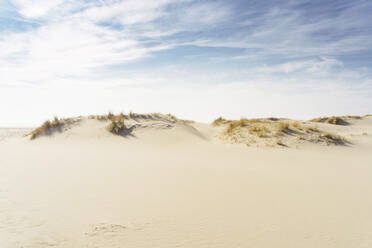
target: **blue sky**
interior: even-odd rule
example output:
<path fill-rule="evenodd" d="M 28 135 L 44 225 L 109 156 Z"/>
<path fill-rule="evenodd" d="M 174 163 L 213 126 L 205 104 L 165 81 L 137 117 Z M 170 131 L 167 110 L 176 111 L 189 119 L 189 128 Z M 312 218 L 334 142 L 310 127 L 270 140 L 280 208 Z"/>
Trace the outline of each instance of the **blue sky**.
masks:
<path fill-rule="evenodd" d="M 343 0 L 328 1 L 312 0 L 225 1 L 179 0 L 99 0 L 95 1 L 73 0 L 0 0 L 0 125 L 34 125 L 54 115 L 65 116 L 100 113 L 108 111 L 171 112 L 182 118 L 210 121 L 221 115 L 229 118 L 279 116 L 303 119 L 326 115 L 359 114 L 372 113 L 372 2 L 364 0 L 347 1 Z"/>

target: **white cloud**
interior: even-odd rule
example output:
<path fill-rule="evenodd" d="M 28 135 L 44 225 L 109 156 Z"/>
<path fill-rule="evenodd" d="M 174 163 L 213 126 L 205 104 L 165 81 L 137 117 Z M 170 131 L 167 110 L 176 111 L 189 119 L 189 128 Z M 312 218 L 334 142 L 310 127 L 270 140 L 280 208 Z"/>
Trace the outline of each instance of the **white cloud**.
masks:
<path fill-rule="evenodd" d="M 230 9 L 226 5 L 219 3 L 213 3 L 208 3 L 194 4 L 182 10 L 182 14 L 179 14 L 179 18 L 181 23 L 185 25 L 191 24 L 194 25 L 196 24 L 201 25 L 215 25 L 226 20 L 232 14 Z"/>
<path fill-rule="evenodd" d="M 63 3 L 66 0 L 13 0 L 14 5 L 19 8 L 19 13 L 26 18 L 39 18 L 43 17 L 52 9 Z"/>
<path fill-rule="evenodd" d="M 165 41 L 158 38 L 192 28 L 191 21 L 197 27 L 199 23 L 210 24 L 217 21 L 227 15 L 227 11 L 220 9 L 222 4 L 208 3 L 194 4 L 183 12 L 171 17 L 180 25 L 169 24 L 169 29 L 154 24 L 153 21 L 162 16 L 170 15 L 164 10 L 169 4 L 189 1 L 161 0 L 135 1 L 137 0 L 92 2 L 59 0 L 53 1 L 37 0 L 33 1 L 15 0 L 15 4 L 24 18 L 38 19 L 42 20 L 38 27 L 22 32 L 7 33 L 0 37 L 0 72 L 2 80 L 0 84 L 30 82 L 41 83 L 67 77 L 74 77 L 78 78 L 91 77 L 104 71 L 109 72 L 108 67 L 112 65 L 120 65 L 150 56 L 154 52 L 172 48 L 183 43 Z M 102 21 L 124 25 L 124 28 L 115 28 L 105 25 L 100 25 Z M 144 42 L 144 37 L 153 39 Z M 158 45 L 148 45 L 154 41 Z"/>
<path fill-rule="evenodd" d="M 254 50 L 253 54 L 249 54 L 249 58 L 258 60 L 272 56 L 279 56 L 283 58 L 292 59 L 315 56 L 332 56 L 348 54 L 363 51 L 369 51 L 372 46 L 372 33 L 368 32 L 367 19 L 370 14 L 365 12 L 371 8 L 371 4 L 365 1 L 360 1 L 350 2 L 348 8 L 330 17 L 323 14 L 325 13 L 319 13 L 320 17 L 315 19 L 305 15 L 303 8 L 293 8 L 294 3 L 298 3 L 298 1 L 290 1 L 284 4 L 279 2 L 264 7 L 266 9 L 253 10 L 247 12 L 245 21 L 238 22 L 236 27 L 241 28 L 241 32 L 232 32 L 231 34 L 217 37 L 213 39 L 201 38 L 192 42 L 195 45 L 209 47 L 219 47 L 242 48 L 247 49 L 247 53 Z M 332 14 L 332 9 L 327 11 Z"/>
<path fill-rule="evenodd" d="M 322 57 L 318 60 L 307 60 L 284 63 L 272 66 L 268 66 L 260 67 L 256 69 L 258 72 L 273 73 L 290 73 L 299 71 L 313 73 L 319 73 L 323 74 L 329 72 L 332 68 L 344 66 L 342 62 L 332 58 Z"/>
<path fill-rule="evenodd" d="M 310 68 L 307 69 L 308 72 L 323 72 L 321 73 L 328 72 L 331 68 L 338 67 L 342 67 L 343 65 L 344 64 L 340 61 L 335 59 L 323 57 L 320 58 L 323 60 L 319 61 L 318 61 L 312 64 Z"/>
<path fill-rule="evenodd" d="M 95 6 L 87 9 L 81 13 L 80 12 L 77 16 L 90 20 L 94 22 L 107 21 L 116 22 L 125 25 L 144 23 L 152 21 L 166 14 L 162 9 L 168 4 L 174 2 L 174 0 L 150 0 L 146 1 L 126 0 L 128 1 L 115 2 L 102 5 Z"/>
<path fill-rule="evenodd" d="M 94 25 L 86 22 L 72 22 L 67 21 L 60 23 L 52 23 L 35 30 L 31 30 L 23 33 L 15 33 L 7 36 L 0 41 L 0 59 L 2 66 L 0 70 L 2 81 L 16 81 L 20 80 L 31 81 L 53 80 L 58 77 L 73 76 L 81 77 L 109 65 L 124 63 L 138 59 L 148 55 L 154 48 L 144 48 L 135 40 L 126 37 L 124 33 L 101 26 Z"/>

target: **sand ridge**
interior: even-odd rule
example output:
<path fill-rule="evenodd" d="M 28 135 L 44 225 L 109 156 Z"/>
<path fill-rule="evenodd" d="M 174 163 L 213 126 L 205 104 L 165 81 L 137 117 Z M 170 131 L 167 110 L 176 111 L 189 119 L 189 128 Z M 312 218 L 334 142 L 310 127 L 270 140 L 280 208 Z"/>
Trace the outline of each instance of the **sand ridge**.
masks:
<path fill-rule="evenodd" d="M 70 118 L 46 122 L 40 127 L 29 133 L 31 139 L 49 136 L 56 138 L 71 138 L 76 137 L 80 138 L 84 137 L 89 139 L 104 138 L 113 138 L 112 132 L 116 130 L 113 134 L 127 138 L 136 138 L 140 136 L 148 136 L 157 135 L 162 130 L 166 130 L 169 135 L 177 136 L 177 133 L 186 133 L 179 141 L 181 142 L 189 139 L 198 138 L 209 142 L 233 144 L 242 144 L 247 146 L 264 147 L 294 148 L 305 147 L 311 145 L 333 145 L 352 146 L 355 136 L 368 135 L 368 128 L 363 132 L 363 125 L 370 122 L 371 117 L 367 116 L 363 117 L 344 117 L 320 118 L 307 121 L 299 121 L 287 119 L 273 118 L 230 120 L 226 120 L 221 118 L 217 119 L 211 124 L 203 124 L 192 121 L 188 121 L 180 120 L 171 115 L 153 114 L 137 114 L 131 113 L 128 115 L 121 114 L 116 116 L 110 113 L 108 115 Z M 327 120 L 337 120 L 337 123 L 326 123 Z M 117 132 L 119 127 L 124 130 Z M 155 140 L 162 140 L 158 136 Z M 111 130 L 111 134 L 106 132 Z M 171 131 L 175 129 L 180 131 Z M 356 133 L 357 129 L 360 133 Z M 43 127 L 47 124 L 46 128 Z"/>

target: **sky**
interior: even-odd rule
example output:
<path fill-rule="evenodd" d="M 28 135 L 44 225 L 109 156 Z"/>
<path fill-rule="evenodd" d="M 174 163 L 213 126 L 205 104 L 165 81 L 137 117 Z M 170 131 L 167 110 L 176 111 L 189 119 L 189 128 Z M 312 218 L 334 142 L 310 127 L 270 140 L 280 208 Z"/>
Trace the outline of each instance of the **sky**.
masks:
<path fill-rule="evenodd" d="M 209 122 L 220 116 L 231 119 L 275 116 L 302 119 L 333 115 L 364 115 L 372 112 L 372 0 L 231 0 L 227 1 L 191 0 L 0 0 L 0 126 L 34 126 L 54 116 L 66 117 L 113 112 L 152 112 L 171 113 L 180 118 Z"/>

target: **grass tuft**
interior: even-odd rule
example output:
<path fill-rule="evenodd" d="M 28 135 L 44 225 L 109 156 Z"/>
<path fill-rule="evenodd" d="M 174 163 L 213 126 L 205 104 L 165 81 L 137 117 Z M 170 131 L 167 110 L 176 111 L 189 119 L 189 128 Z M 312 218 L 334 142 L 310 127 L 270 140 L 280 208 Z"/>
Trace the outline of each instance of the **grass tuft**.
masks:
<path fill-rule="evenodd" d="M 278 140 L 276 143 L 277 145 L 285 147 L 288 147 L 285 143 L 284 144 L 282 140 Z"/>
<path fill-rule="evenodd" d="M 279 122 L 278 125 L 278 132 L 284 132 L 290 129 L 290 125 L 289 122 Z"/>
<path fill-rule="evenodd" d="M 324 134 L 319 134 L 319 138 L 326 141 L 328 143 L 330 143 L 338 145 L 344 145 L 348 143 L 350 143 L 347 139 L 339 135 L 328 133 L 322 133 Z"/>
<path fill-rule="evenodd" d="M 330 124 L 337 125 L 349 125 L 349 124 L 345 119 L 345 117 L 331 116 L 333 117 L 326 117 L 316 118 L 309 121 L 313 122 L 317 122 Z M 353 117 L 352 117 L 350 118 L 355 118 Z"/>
<path fill-rule="evenodd" d="M 111 112 L 110 112 L 107 114 L 107 117 L 110 121 L 113 117 L 114 119 L 114 114 Z"/>
<path fill-rule="evenodd" d="M 295 121 L 292 125 L 294 128 L 298 129 L 302 129 L 302 126 L 299 121 Z"/>
<path fill-rule="evenodd" d="M 120 115 L 116 117 L 112 115 L 111 122 L 107 127 L 108 131 L 109 131 L 114 134 L 119 135 L 128 130 L 124 122 L 124 115 Z"/>
<path fill-rule="evenodd" d="M 227 123 L 227 120 L 225 118 L 221 117 L 220 117 L 216 119 L 212 122 L 213 127 L 214 126 L 217 126 Z"/>
<path fill-rule="evenodd" d="M 327 144 L 344 145 L 349 142 L 341 136 L 327 133 L 315 127 L 299 121 L 294 121 L 287 119 L 277 119 L 273 120 L 273 118 L 259 119 L 247 119 L 243 118 L 239 120 L 231 121 L 226 122 L 223 118 L 219 118 L 212 123 L 215 125 L 221 125 L 220 123 L 227 124 L 224 132 L 221 137 L 233 143 L 244 143 L 246 144 L 258 141 L 258 138 L 264 138 L 273 139 L 274 144 L 288 147 L 287 141 L 294 140 L 299 140 L 313 142 L 317 143 L 321 142 Z"/>
<path fill-rule="evenodd" d="M 44 122 L 41 126 L 31 131 L 30 135 L 30 139 L 32 140 L 38 137 L 38 136 L 46 134 L 52 130 L 50 129 L 56 128 L 60 128 L 63 124 L 64 126 L 64 122 L 60 120 L 56 117 L 53 117 L 55 118 L 51 121 L 48 120 Z"/>

